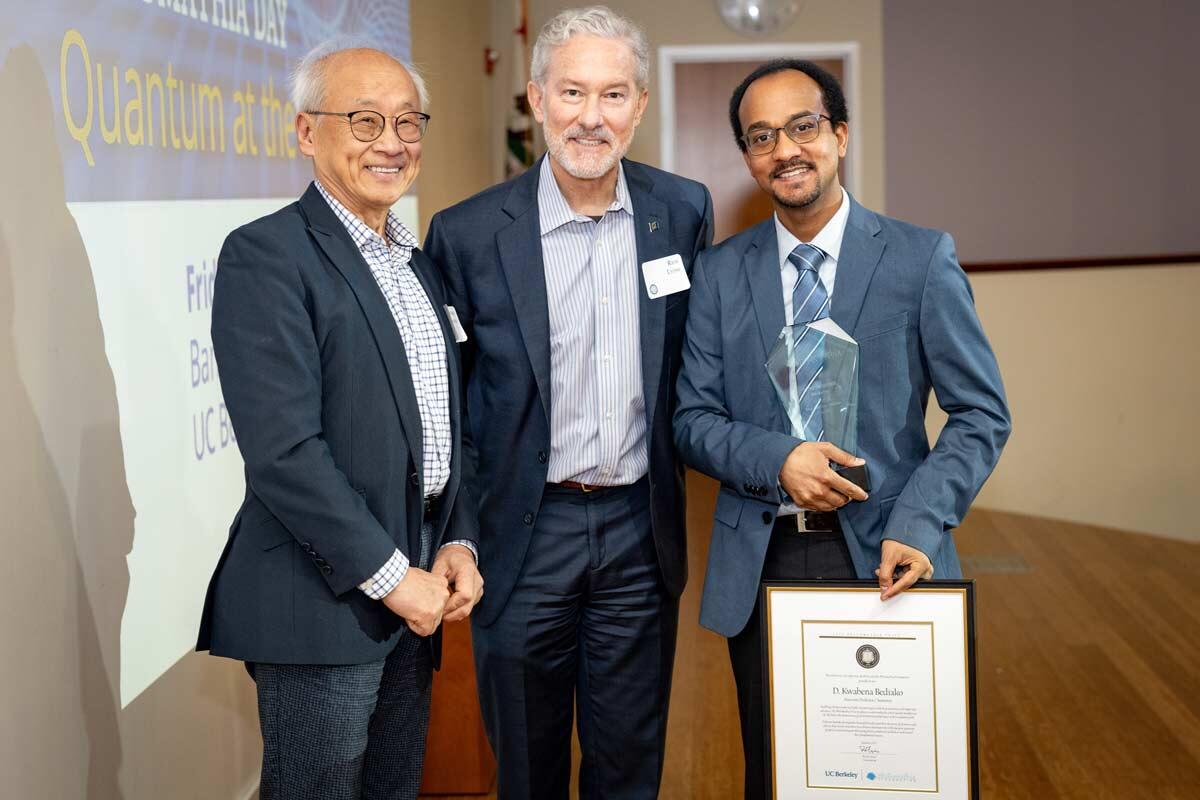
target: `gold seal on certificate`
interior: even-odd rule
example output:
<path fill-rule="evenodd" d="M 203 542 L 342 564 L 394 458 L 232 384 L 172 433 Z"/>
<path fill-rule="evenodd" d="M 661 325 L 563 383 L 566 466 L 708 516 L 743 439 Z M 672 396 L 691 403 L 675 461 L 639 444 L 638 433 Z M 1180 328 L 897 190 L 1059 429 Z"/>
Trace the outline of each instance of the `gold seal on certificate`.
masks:
<path fill-rule="evenodd" d="M 881 604 L 877 585 L 871 582 L 785 581 L 763 583 L 763 630 L 767 732 L 772 756 L 770 782 L 775 798 L 883 797 L 925 797 L 963 800 L 978 797 L 974 709 L 973 584 L 962 581 L 924 582 L 898 597 Z"/>

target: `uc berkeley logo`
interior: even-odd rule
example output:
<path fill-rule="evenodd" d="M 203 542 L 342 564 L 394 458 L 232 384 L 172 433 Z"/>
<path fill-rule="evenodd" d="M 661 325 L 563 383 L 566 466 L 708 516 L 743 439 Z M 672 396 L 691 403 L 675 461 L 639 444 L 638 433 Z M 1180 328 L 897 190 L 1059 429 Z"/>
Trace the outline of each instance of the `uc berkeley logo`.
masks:
<path fill-rule="evenodd" d="M 879 662 L 880 656 L 878 650 L 873 646 L 869 644 L 864 644 L 857 649 L 856 656 L 857 663 L 864 669 L 870 669 L 875 667 Z"/>

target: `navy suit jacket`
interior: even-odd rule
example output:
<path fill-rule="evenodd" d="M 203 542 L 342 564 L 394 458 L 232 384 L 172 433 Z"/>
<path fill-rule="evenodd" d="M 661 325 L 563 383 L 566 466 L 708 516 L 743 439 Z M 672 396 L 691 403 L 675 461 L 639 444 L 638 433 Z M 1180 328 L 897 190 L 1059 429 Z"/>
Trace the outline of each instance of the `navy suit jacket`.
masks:
<path fill-rule="evenodd" d="M 474 471 L 480 510 L 480 568 L 487 582 L 486 594 L 473 616 L 476 624 L 490 625 L 503 609 L 523 563 L 541 501 L 548 470 L 551 395 L 549 317 L 537 197 L 541 161 L 522 175 L 443 211 L 432 219 L 425 249 L 445 274 L 448 294 L 469 337 L 462 349 L 467 390 L 467 449 L 478 460 Z M 639 319 L 646 414 L 653 535 L 665 587 L 674 596 L 681 594 L 687 574 L 683 468 L 676 457 L 671 430 L 676 378 L 688 303 L 688 292 L 650 300 L 639 277 Z M 711 199 L 704 185 L 626 159 L 623 164 L 634 213 L 639 263 L 679 253 L 690 275 L 695 255 L 711 242 Z"/>
<path fill-rule="evenodd" d="M 319 664 L 365 663 L 385 658 L 407 626 L 387 608 L 358 589 L 398 548 L 414 561 L 419 550 L 423 489 L 421 420 L 404 344 L 385 298 L 350 235 L 313 184 L 298 202 L 232 232 L 220 252 L 212 313 L 212 335 L 225 400 L 245 463 L 246 494 L 208 589 L 197 648 L 248 662 Z M 461 398 L 458 352 L 446 315 L 441 277 L 418 249 L 411 263 L 440 319 L 447 344 L 453 450 L 452 468 L 433 542 L 478 539 L 476 513 L 468 491 L 460 490 L 464 468 L 459 421 Z M 436 663 L 439 639 L 431 639 Z"/>
<path fill-rule="evenodd" d="M 951 533 L 993 469 L 1011 428 L 998 366 L 976 314 L 969 282 L 958 264 L 951 236 L 875 214 L 853 200 L 838 262 L 830 316 L 860 344 L 859 455 L 866 460 L 871 484 L 868 501 L 846 504 L 838 513 L 859 578 L 873 578 L 885 537 L 916 547 L 932 559 L 935 578 L 959 578 L 961 571 Z M 785 322 L 777 239 L 772 218 L 701 254 L 694 279 L 675 419 L 676 442 L 687 463 L 720 481 L 701 611 L 701 624 L 729 637 L 742 631 L 755 605 L 764 559 L 780 500 L 778 476 L 787 456 L 798 442 L 763 365 Z M 931 388 L 949 419 L 931 451 L 926 431 L 925 414 Z"/>

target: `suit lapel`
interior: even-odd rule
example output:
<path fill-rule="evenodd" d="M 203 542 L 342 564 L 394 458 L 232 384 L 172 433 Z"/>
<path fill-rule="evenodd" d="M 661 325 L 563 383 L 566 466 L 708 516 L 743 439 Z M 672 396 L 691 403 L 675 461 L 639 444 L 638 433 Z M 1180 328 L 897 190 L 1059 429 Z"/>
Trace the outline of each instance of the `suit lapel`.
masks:
<path fill-rule="evenodd" d="M 744 266 L 763 348 L 762 375 L 771 397 L 770 406 L 776 430 L 791 432 L 791 427 L 785 408 L 768 378 L 765 363 L 775 345 L 786 322 L 782 286 L 782 281 L 774 219 L 772 216 L 759 225 L 744 256 Z"/>
<path fill-rule="evenodd" d="M 366 318 L 382 357 L 400 420 L 414 460 L 420 463 L 423 451 L 422 428 L 410 366 L 398 328 L 385 299 L 368 266 L 340 221 L 313 184 L 300 200 L 315 240 L 330 261 L 351 287 Z"/>
<path fill-rule="evenodd" d="M 777 242 L 773 217 L 760 224 L 744 256 L 744 265 L 763 346 L 764 360 L 769 355 L 786 323 Z"/>
<path fill-rule="evenodd" d="M 666 298 L 651 299 L 645 290 L 641 269 L 642 263 L 671 255 L 671 232 L 668 206 L 652 194 L 653 186 L 649 179 L 635 164 L 624 161 L 625 176 L 634 212 L 634 221 L 637 255 L 637 274 L 635 282 L 639 299 L 639 325 L 643 386 L 648 431 L 652 429 L 661 378 L 665 341 Z"/>
<path fill-rule="evenodd" d="M 851 206 L 837 266 L 836 279 L 831 305 L 831 316 L 838 325 L 853 336 L 854 329 L 861 312 L 866 293 L 885 247 L 883 240 L 878 237 L 880 226 L 875 215 L 850 198 Z"/>
<path fill-rule="evenodd" d="M 517 320 L 532 368 L 547 421 L 550 421 L 550 361 L 548 301 L 542 253 L 540 224 L 536 195 L 541 165 L 541 160 L 514 182 L 503 209 L 514 221 L 498 232 L 496 238 L 500 261 L 514 306 Z"/>

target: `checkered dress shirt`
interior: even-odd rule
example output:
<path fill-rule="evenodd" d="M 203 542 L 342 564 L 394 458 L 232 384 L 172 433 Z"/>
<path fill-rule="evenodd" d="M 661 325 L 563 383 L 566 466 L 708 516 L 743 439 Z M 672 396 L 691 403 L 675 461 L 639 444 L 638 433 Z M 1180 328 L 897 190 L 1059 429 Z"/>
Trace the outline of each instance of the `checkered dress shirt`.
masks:
<path fill-rule="evenodd" d="M 445 488 L 451 472 L 452 436 L 449 413 L 449 384 L 446 343 L 441 325 L 430 300 L 411 266 L 412 253 L 417 244 L 415 236 L 389 211 L 386 222 L 386 240 L 342 205 L 317 180 L 316 187 L 344 226 L 365 260 L 388 305 L 400 333 L 410 368 L 423 430 L 422 472 L 426 497 L 439 495 Z M 373 600 L 386 596 L 406 575 L 410 561 L 398 548 L 378 572 L 359 586 Z M 450 542 L 464 545 L 474 553 L 475 549 L 470 542 Z"/>

